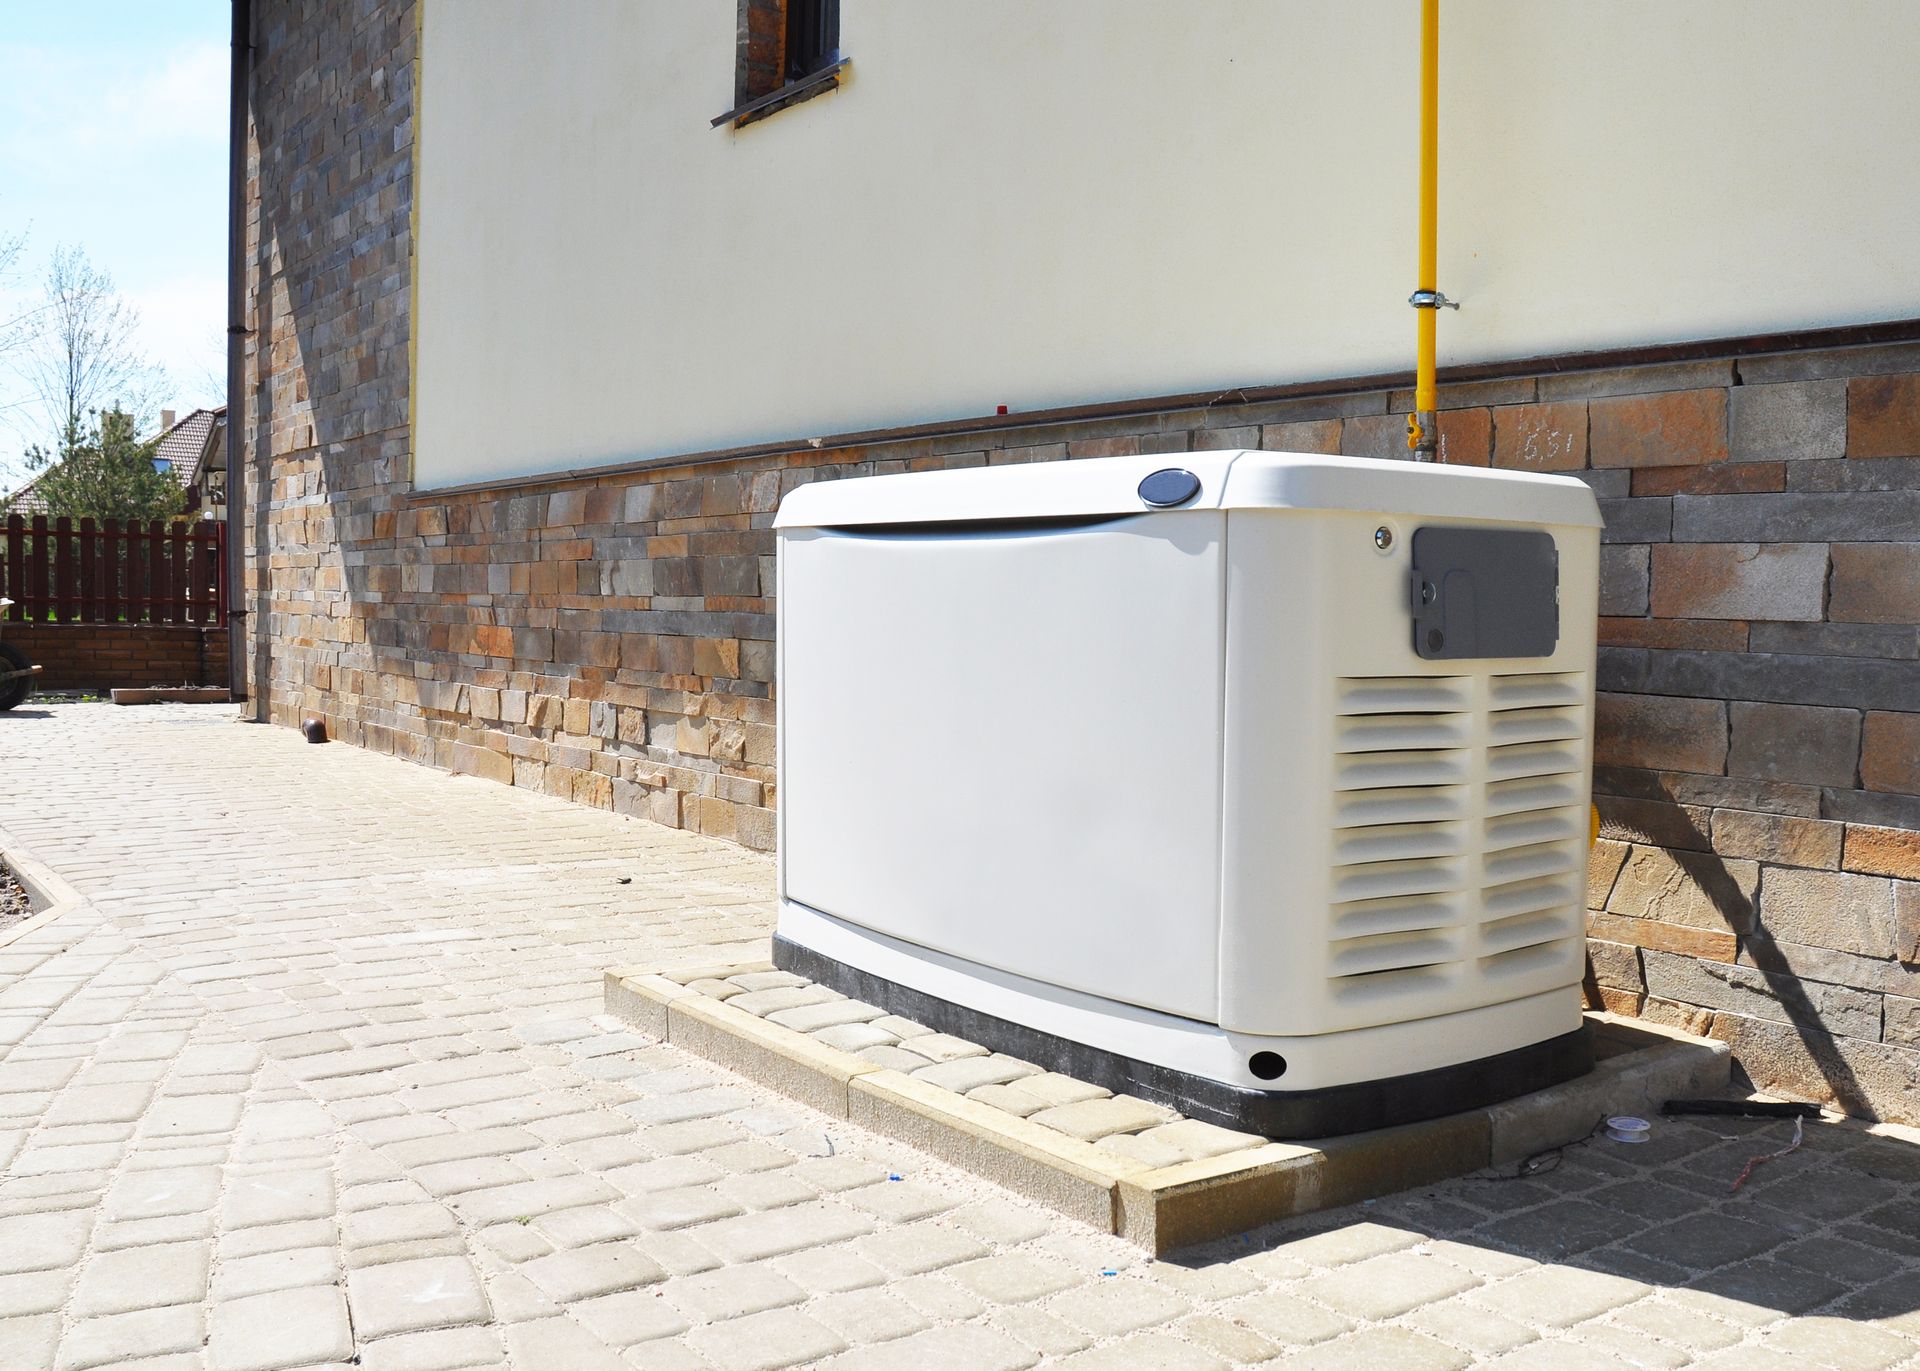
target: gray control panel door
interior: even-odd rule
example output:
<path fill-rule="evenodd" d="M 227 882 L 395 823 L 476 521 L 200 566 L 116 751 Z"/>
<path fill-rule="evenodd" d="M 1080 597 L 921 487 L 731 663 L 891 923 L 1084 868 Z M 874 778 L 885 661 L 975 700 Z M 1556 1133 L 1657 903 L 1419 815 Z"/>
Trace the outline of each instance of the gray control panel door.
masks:
<path fill-rule="evenodd" d="M 1412 547 L 1412 604 L 1414 649 L 1425 659 L 1545 657 L 1554 653 L 1559 636 L 1558 555 L 1551 534 L 1537 530 L 1424 527 L 1415 531 Z"/>

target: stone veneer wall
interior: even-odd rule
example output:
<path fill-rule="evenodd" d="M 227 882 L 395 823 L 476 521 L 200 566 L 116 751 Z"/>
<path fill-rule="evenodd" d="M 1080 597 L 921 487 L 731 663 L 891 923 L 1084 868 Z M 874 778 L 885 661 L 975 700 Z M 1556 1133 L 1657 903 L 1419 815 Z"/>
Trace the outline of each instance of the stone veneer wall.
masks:
<path fill-rule="evenodd" d="M 410 490 L 407 417 L 413 7 L 261 0 L 250 245 L 253 323 L 246 439 L 256 477 L 249 486 L 253 680 L 267 682 L 277 723 L 322 713 L 345 742 L 766 848 L 774 843 L 773 511 L 803 481 L 903 470 L 1245 446 L 1388 457 L 1401 453 L 1406 392 L 1378 389 L 1209 406 L 738 459 L 434 498 Z M 1443 460 L 1576 474 L 1596 488 L 1606 515 L 1597 787 L 1605 834 L 1593 854 L 1590 925 L 1595 1003 L 1724 1037 L 1761 1085 L 1889 1117 L 1920 1122 L 1920 362 L 1920 344 L 1893 344 L 1602 370 L 1548 372 L 1444 388 Z"/>

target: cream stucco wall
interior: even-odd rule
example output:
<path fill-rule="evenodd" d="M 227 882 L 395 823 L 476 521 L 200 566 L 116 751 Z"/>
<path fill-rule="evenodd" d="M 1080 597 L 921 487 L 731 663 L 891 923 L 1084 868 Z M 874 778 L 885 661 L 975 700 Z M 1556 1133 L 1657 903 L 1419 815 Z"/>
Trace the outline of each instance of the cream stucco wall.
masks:
<path fill-rule="evenodd" d="M 843 88 L 738 131 L 707 126 L 731 101 L 735 14 L 728 0 L 423 0 L 414 401 L 417 481 L 424 487 L 992 413 L 1410 367 L 1418 4 L 1406 0 L 843 0 L 842 42 L 854 65 Z M 1443 42 L 1440 285 L 1466 306 L 1441 321 L 1443 364 L 1920 316 L 1919 5 L 1905 0 L 1445 0 Z"/>

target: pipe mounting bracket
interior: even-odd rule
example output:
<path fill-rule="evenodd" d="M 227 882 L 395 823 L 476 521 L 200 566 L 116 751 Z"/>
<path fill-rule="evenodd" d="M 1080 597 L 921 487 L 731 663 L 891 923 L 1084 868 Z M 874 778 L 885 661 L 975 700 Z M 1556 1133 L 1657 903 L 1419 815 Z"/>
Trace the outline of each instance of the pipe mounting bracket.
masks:
<path fill-rule="evenodd" d="M 1418 290 L 1409 297 L 1409 304 L 1416 309 L 1431 309 L 1448 308 L 1456 310 L 1460 309 L 1460 303 L 1450 299 L 1441 292 L 1437 291 Z"/>

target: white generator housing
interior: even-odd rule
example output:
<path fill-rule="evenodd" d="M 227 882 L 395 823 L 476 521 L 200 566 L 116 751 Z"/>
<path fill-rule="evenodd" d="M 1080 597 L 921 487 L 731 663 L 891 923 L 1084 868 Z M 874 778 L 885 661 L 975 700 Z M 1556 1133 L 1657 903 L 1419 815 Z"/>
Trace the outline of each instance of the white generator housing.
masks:
<path fill-rule="evenodd" d="M 1580 480 L 1491 470 L 1244 450 L 915 473 L 813 484 L 792 492 L 779 511 L 779 916 L 775 960 L 866 1000 L 1047 1066 L 1269 1136 L 1315 1136 L 1456 1111 L 1586 1070 L 1580 1020 L 1600 515 Z"/>

